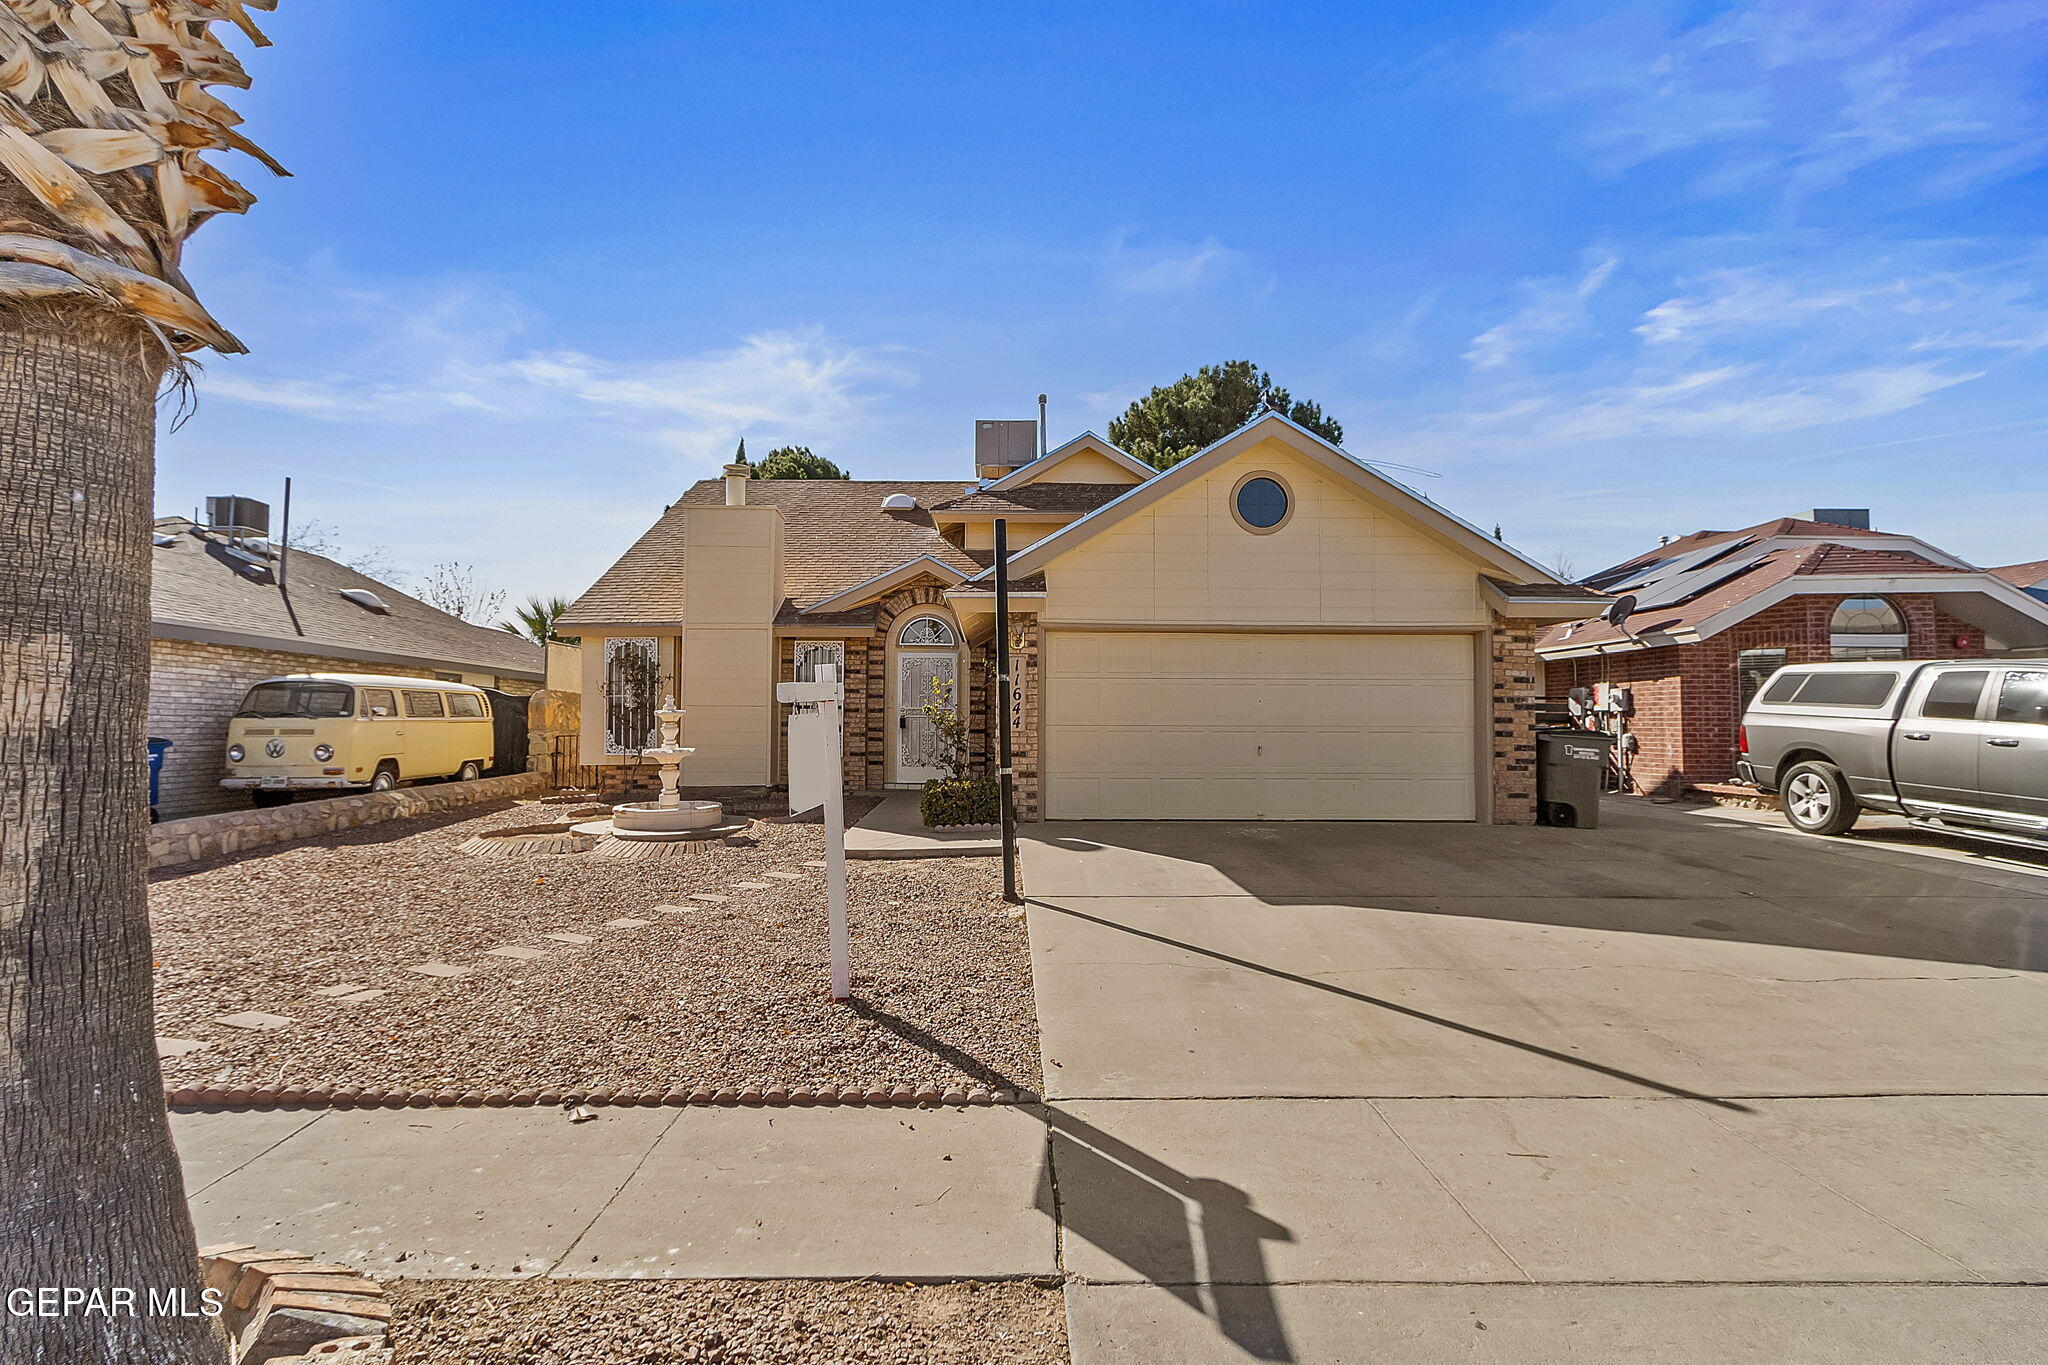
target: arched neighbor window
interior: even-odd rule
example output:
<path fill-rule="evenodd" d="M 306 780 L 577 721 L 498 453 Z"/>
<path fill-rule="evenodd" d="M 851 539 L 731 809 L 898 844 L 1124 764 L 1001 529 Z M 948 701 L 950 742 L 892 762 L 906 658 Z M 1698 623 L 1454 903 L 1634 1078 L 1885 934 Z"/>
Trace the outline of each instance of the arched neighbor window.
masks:
<path fill-rule="evenodd" d="M 912 620 L 903 627 L 897 638 L 902 646 L 932 647 L 949 647 L 956 644 L 956 637 L 952 628 L 941 619 L 929 616 L 921 616 Z"/>
<path fill-rule="evenodd" d="M 1910 641 L 1903 616 L 1888 599 L 1875 596 L 1846 597 L 1836 608 L 1830 623 L 1830 658 L 1839 661 L 1906 658 Z"/>

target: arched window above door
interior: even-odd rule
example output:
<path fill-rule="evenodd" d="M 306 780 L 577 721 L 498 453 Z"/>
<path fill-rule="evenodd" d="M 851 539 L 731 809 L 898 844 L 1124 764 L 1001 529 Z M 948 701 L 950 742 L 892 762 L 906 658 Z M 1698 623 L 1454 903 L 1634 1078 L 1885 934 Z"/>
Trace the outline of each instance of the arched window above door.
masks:
<path fill-rule="evenodd" d="M 920 616 L 907 623 L 899 633 L 898 643 L 903 646 L 926 647 L 949 647 L 957 644 L 957 638 L 951 626 L 940 618 L 929 616 Z"/>
<path fill-rule="evenodd" d="M 1842 599 L 1830 621 L 1830 655 L 1834 660 L 1899 659 L 1906 657 L 1910 642 L 1903 616 L 1887 598 L 1876 596 L 1856 596 Z"/>

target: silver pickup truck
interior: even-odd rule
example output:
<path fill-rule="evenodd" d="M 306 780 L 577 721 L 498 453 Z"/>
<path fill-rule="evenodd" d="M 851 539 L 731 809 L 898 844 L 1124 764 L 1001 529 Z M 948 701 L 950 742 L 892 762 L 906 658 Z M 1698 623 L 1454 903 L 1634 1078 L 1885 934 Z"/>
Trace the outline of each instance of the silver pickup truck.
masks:
<path fill-rule="evenodd" d="M 1864 810 L 1888 811 L 1959 833 L 2048 848 L 2048 658 L 1966 661 L 1868 661 L 1786 666 L 1768 678 L 1743 716 L 1739 772 L 1744 779 L 1780 797 L 1786 820 L 1803 831 L 1827 835 L 1844 834 Z"/>

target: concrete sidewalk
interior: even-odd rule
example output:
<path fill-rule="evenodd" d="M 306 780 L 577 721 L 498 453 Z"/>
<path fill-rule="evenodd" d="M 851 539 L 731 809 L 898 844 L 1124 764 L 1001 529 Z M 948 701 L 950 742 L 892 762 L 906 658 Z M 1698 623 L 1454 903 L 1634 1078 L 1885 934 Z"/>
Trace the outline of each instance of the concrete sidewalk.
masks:
<path fill-rule="evenodd" d="M 1055 1271 L 1054 1228 L 1039 1206 L 1045 1129 L 1029 1112 L 1008 1107 L 959 1110 L 605 1109 L 598 1120 L 574 1125 L 555 1109 L 405 1110 L 188 1114 L 172 1118 L 201 1241 L 284 1246 L 383 1276 L 766 1277 L 990 1278 L 1049 1275 Z"/>
<path fill-rule="evenodd" d="M 993 857 L 1002 855 L 999 828 L 982 825 L 930 828 L 923 825 L 919 792 L 894 791 L 846 832 L 847 857 L 858 859 L 896 859 L 938 857 Z"/>

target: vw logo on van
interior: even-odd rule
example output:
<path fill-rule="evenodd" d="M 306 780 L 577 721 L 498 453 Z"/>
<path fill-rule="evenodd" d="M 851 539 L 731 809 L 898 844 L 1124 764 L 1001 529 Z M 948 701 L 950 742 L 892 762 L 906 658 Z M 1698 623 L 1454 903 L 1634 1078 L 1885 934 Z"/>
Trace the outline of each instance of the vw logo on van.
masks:
<path fill-rule="evenodd" d="M 282 740 L 274 738 L 266 742 L 264 751 L 267 756 L 273 759 L 283 758 L 285 751 L 285 745 Z"/>

